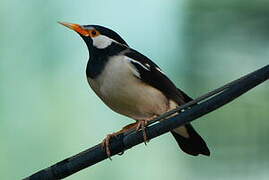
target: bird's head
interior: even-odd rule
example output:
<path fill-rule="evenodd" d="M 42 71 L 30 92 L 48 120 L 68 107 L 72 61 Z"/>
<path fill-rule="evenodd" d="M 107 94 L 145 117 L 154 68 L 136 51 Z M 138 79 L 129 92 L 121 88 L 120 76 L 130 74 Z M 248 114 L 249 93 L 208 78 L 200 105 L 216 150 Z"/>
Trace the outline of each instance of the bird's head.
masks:
<path fill-rule="evenodd" d="M 105 27 L 97 25 L 82 25 L 69 23 L 63 22 L 58 22 L 61 24 L 77 32 L 83 39 L 87 45 L 89 49 L 94 48 L 100 49 L 104 49 L 111 45 L 114 41 L 115 42 L 128 46 L 126 42 L 115 32 Z"/>

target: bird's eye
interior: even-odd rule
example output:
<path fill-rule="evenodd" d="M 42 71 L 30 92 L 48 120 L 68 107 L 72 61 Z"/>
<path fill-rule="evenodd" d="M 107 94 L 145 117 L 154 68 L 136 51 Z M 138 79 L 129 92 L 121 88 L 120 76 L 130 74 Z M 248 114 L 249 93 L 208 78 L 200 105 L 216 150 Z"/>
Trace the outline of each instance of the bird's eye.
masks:
<path fill-rule="evenodd" d="M 92 36 L 96 36 L 97 32 L 94 30 L 91 32 Z"/>

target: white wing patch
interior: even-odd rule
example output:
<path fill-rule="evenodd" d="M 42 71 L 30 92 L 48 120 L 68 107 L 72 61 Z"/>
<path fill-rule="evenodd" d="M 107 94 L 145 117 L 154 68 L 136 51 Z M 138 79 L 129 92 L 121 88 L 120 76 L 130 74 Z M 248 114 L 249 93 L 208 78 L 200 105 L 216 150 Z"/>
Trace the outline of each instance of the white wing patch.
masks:
<path fill-rule="evenodd" d="M 138 64 L 140 66 L 144 69 L 148 71 L 152 71 L 149 69 L 151 68 L 150 64 L 146 63 L 147 64 L 142 64 L 142 63 L 133 59 L 129 57 L 125 56 L 125 58 L 130 64 L 131 69 L 134 74 L 138 77 L 140 78 L 140 74 L 138 70 L 136 68 L 132 63 Z M 154 67 L 156 70 L 165 75 L 165 73 L 158 67 Z"/>
<path fill-rule="evenodd" d="M 145 64 L 145 65 L 141 63 L 140 62 L 133 59 L 127 57 L 127 60 L 133 63 L 138 64 L 146 70 L 149 71 L 150 71 L 149 67 L 150 69 L 150 65 L 149 64 Z"/>
<path fill-rule="evenodd" d="M 128 63 L 129 67 L 132 72 L 136 77 L 141 78 L 140 74 L 133 64 L 130 62 L 132 62 L 132 58 L 131 60 L 130 58 L 125 56 L 125 59 Z"/>
<path fill-rule="evenodd" d="M 141 78 L 140 74 L 136 67 L 131 63 L 133 63 L 137 64 L 143 68 L 148 71 L 150 71 L 150 65 L 148 63 L 144 65 L 145 64 L 140 63 L 140 62 L 133 59 L 129 57 L 125 56 L 125 59 L 129 62 L 130 66 L 129 66 L 134 75 L 138 77 L 139 78 Z"/>
<path fill-rule="evenodd" d="M 165 74 L 160 68 L 156 67 L 154 68 L 163 74 Z"/>
<path fill-rule="evenodd" d="M 147 62 L 145 65 L 149 68 L 150 68 L 150 66 Z"/>

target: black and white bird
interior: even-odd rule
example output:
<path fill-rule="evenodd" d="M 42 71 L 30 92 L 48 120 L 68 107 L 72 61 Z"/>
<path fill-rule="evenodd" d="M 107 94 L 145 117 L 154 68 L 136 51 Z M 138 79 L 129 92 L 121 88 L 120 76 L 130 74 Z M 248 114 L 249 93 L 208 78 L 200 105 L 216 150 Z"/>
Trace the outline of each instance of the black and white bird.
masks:
<path fill-rule="evenodd" d="M 176 107 L 192 100 L 189 96 L 179 89 L 173 83 L 156 64 L 144 55 L 129 47 L 127 43 L 115 32 L 107 28 L 97 25 L 81 25 L 61 22 L 59 23 L 77 32 L 85 42 L 88 48 L 90 57 L 87 65 L 86 72 L 88 82 L 92 89 L 101 99 L 109 107 L 116 112 L 136 120 L 136 122 L 126 126 L 118 132 L 110 134 L 104 139 L 103 144 L 106 149 L 107 156 L 110 156 L 109 143 L 110 138 L 119 134 L 127 131 L 132 128 L 143 129 L 144 141 L 148 140 L 144 129 L 148 121 Z M 185 153 L 196 156 L 199 154 L 210 156 L 210 152 L 205 142 L 201 137 L 194 129 L 191 124 L 186 124 L 171 131 L 179 146 Z"/>

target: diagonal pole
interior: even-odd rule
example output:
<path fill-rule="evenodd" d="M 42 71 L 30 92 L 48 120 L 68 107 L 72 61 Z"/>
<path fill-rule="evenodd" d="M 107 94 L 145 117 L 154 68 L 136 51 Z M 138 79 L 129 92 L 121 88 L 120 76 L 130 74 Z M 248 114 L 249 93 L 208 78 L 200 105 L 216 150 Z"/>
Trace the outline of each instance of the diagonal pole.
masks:
<path fill-rule="evenodd" d="M 192 121 L 215 110 L 228 103 L 260 84 L 269 79 L 269 65 L 266 66 L 227 84 L 179 107 L 160 116 L 150 122 L 150 126 L 148 126 L 146 130 L 148 139 L 152 139 L 170 131 L 175 128 Z M 93 165 L 103 160 L 108 158 L 105 151 L 101 148 L 101 143 L 78 154 L 59 162 L 24 179 L 25 180 L 46 180 L 61 179 L 71 175 L 83 169 Z M 111 140 L 111 152 L 112 156 L 120 153 L 130 148 L 143 142 L 143 135 L 141 131 L 136 131 L 132 130 L 124 134 L 121 134 Z M 177 112 L 181 112 L 179 115 L 173 115 Z M 169 117 L 168 119 L 162 121 L 158 121 L 166 118 Z"/>

